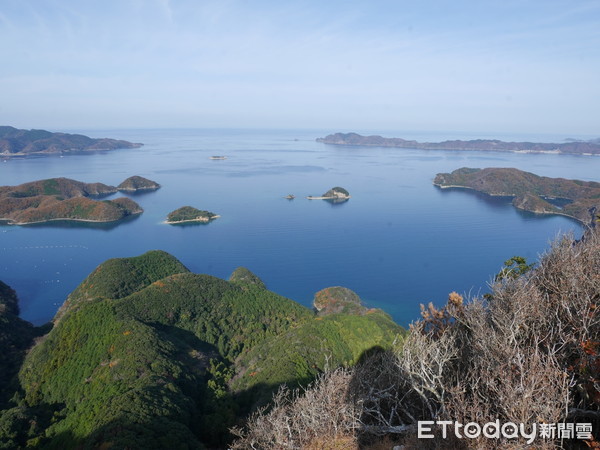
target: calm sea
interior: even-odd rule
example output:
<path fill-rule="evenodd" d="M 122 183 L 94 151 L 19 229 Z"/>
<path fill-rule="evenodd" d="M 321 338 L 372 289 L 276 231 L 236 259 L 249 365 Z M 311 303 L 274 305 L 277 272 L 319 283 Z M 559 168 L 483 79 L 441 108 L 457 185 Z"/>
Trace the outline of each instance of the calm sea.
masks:
<path fill-rule="evenodd" d="M 94 137 L 110 137 L 145 143 L 142 148 L 93 154 L 0 161 L 0 185 L 12 185 L 50 177 L 67 177 L 87 182 L 101 182 L 115 185 L 132 175 L 140 175 L 161 183 L 161 190 L 132 196 L 146 211 L 139 217 L 114 226 L 59 224 L 22 227 L 0 226 L 0 279 L 13 287 L 20 296 L 22 316 L 38 325 L 50 319 L 68 295 L 96 266 L 108 258 L 138 255 L 150 249 L 162 249 L 176 256 L 192 271 L 226 278 L 237 266 L 245 266 L 262 278 L 271 290 L 309 306 L 316 291 L 329 286 L 341 285 L 354 289 L 368 306 L 384 308 L 403 326 L 419 317 L 419 303 L 444 303 L 450 291 L 475 295 L 485 293 L 488 283 L 506 259 L 519 254 L 534 262 L 559 233 L 582 234 L 580 225 L 564 217 L 537 216 L 515 210 L 506 199 L 494 199 L 468 191 L 439 190 L 432 185 L 434 174 L 462 167 L 514 167 L 543 175 L 596 181 L 600 159 L 594 157 L 343 147 L 315 143 L 315 138 L 326 135 L 329 131 L 187 130 L 75 130 Z M 171 226 L 162 223 L 169 212 L 185 204 L 220 214 L 221 218 L 207 225 Z M 320 195 L 333 186 L 344 186 L 353 197 L 347 202 L 338 204 L 304 199 L 308 195 Z M 423 140 L 478 137 L 394 132 L 386 135 Z M 211 155 L 226 155 L 227 160 L 210 160 Z M 296 200 L 283 199 L 286 194 L 295 194 Z"/>

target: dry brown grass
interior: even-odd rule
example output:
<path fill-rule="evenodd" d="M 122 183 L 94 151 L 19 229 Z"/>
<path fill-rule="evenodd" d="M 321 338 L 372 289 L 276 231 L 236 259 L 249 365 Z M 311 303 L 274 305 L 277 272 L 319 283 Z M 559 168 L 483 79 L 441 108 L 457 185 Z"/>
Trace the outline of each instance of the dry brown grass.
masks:
<path fill-rule="evenodd" d="M 260 446 L 235 448 L 316 448 L 317 443 L 337 442 L 360 443 L 360 448 L 373 448 L 393 442 L 402 442 L 406 449 L 483 448 L 565 448 L 573 443 L 537 440 L 529 447 L 522 440 L 456 439 L 416 439 L 416 424 L 420 420 L 448 420 L 483 423 L 495 421 L 521 423 L 593 422 L 595 431 L 600 425 L 600 316 L 597 308 L 600 297 L 600 237 L 589 232 L 582 243 L 567 237 L 557 240 L 541 259 L 537 268 L 521 277 L 501 279 L 493 287 L 491 296 L 466 302 L 457 293 L 451 293 L 444 308 L 423 308 L 423 320 L 414 323 L 403 345 L 395 351 L 377 353 L 356 368 L 324 374 L 311 389 L 284 402 L 279 397 L 270 413 L 256 414 L 249 422 L 249 428 L 238 443 L 248 443 L 249 436 L 260 436 Z"/>

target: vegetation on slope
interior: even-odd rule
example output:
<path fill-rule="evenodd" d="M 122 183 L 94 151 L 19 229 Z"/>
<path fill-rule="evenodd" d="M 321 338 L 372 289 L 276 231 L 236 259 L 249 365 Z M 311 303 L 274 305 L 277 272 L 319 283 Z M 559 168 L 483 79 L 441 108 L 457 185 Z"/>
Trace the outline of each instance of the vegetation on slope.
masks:
<path fill-rule="evenodd" d="M 313 306 L 320 316 L 338 313 L 355 314 L 364 314 L 367 310 L 361 303 L 360 297 L 353 291 L 347 288 L 338 286 L 323 289 L 316 293 L 313 302 Z"/>
<path fill-rule="evenodd" d="M 556 178 L 543 177 L 527 172 L 512 168 L 488 168 L 484 169 L 462 168 L 449 173 L 443 173 L 437 174 L 434 180 L 434 184 L 442 188 L 463 187 L 473 189 L 491 195 L 514 197 L 513 204 L 518 208 L 537 213 L 556 213 L 570 216 L 586 224 L 590 222 L 590 209 L 600 207 L 600 183 Z M 561 207 L 557 207 L 549 202 L 558 199 L 568 201 Z"/>
<path fill-rule="evenodd" d="M 155 251 L 134 258 L 112 259 L 101 265 L 72 293 L 57 317 L 54 328 L 30 351 L 20 370 L 21 389 L 0 416 L 0 447 L 87 448 L 178 448 L 225 447 L 228 439 L 227 429 L 259 402 L 264 402 L 280 383 L 287 382 L 294 386 L 308 381 L 325 368 L 356 362 L 363 352 L 376 345 L 388 347 L 401 330 L 386 314 L 376 312 L 355 317 L 341 314 L 318 318 L 311 310 L 265 289 L 263 282 L 247 270 L 237 269 L 230 282 L 209 276 L 191 273 L 173 257 L 163 252 Z M 302 370 L 287 372 L 292 366 Z"/>
<path fill-rule="evenodd" d="M 322 195 L 323 197 L 332 198 L 349 198 L 350 196 L 349 192 L 345 189 L 341 187 L 337 186 L 332 188 Z"/>
<path fill-rule="evenodd" d="M 449 140 L 441 142 L 418 142 L 414 140 L 407 140 L 400 138 L 387 138 L 377 135 L 365 136 L 355 133 L 335 133 L 322 138 L 318 138 L 315 140 L 326 144 L 341 145 L 370 146 L 433 150 L 491 151 L 536 153 L 545 152 L 575 154 L 600 154 L 600 145 L 597 139 L 588 141 L 570 140 L 570 142 L 560 143 L 510 142 L 506 142 L 498 140 L 481 139 L 471 140 Z"/>
<path fill-rule="evenodd" d="M 136 148 L 141 146 L 142 144 L 119 140 L 105 138 L 95 139 L 80 134 L 54 133 L 44 130 L 28 130 L 18 129 L 8 126 L 0 126 L 0 154 L 5 157 L 10 156 L 35 155 L 39 155 L 59 153 L 70 153 L 86 151 L 109 150 L 123 148 Z"/>
<path fill-rule="evenodd" d="M 83 302 L 98 299 L 117 299 L 125 297 L 138 291 L 163 278 L 180 273 L 189 273 L 188 269 L 174 257 L 166 252 L 157 250 L 148 252 L 140 256 L 127 258 L 114 258 L 108 260 L 96 268 L 68 297 L 57 314 L 57 318 L 61 317 L 68 311 L 76 307 Z"/>
<path fill-rule="evenodd" d="M 117 188 L 99 183 L 85 183 L 65 178 L 54 178 L 26 183 L 16 186 L 0 186 L 0 220 L 6 221 L 10 224 L 25 224 L 62 219 L 95 222 L 111 222 L 120 220 L 128 216 L 144 212 L 137 203 L 128 198 L 100 201 L 89 196 L 99 196 L 111 194 L 121 190 L 133 191 L 143 189 L 156 189 L 157 183 L 138 177 L 131 177 L 121 184 L 125 186 Z"/>
<path fill-rule="evenodd" d="M 239 267 L 230 275 L 229 281 L 238 284 L 242 286 L 252 286 L 252 285 L 266 290 L 266 286 L 262 280 L 245 267 Z"/>
<path fill-rule="evenodd" d="M 544 449 L 597 447 L 600 411 L 600 315 L 600 236 L 590 231 L 577 243 L 567 236 L 557 242 L 534 269 L 520 258 L 511 258 L 496 279 L 491 295 L 467 302 L 458 294 L 450 293 L 446 306 L 422 308 L 423 319 L 413 324 L 401 347 L 368 355 L 356 368 L 327 372 L 307 391 L 275 396 L 273 408 L 255 413 L 245 429 L 235 430 L 239 438 L 231 448 L 340 448 L 357 449 L 386 440 L 387 448 L 403 443 L 406 449 L 535 448 Z M 485 424 L 491 422 L 537 425 L 538 433 L 531 447 L 521 438 L 456 438 L 453 424 L 447 436 L 441 434 L 442 427 L 432 426 L 433 439 L 417 439 L 417 424 L 419 420 Z M 557 432 L 554 437 L 540 438 L 539 431 L 542 424 L 591 424 L 593 430 L 588 437 L 559 439 Z"/>
<path fill-rule="evenodd" d="M 167 219 L 167 223 L 197 222 L 208 222 L 219 217 L 219 216 L 213 213 L 208 211 L 202 210 L 189 206 L 183 206 L 168 214 Z"/>
<path fill-rule="evenodd" d="M 118 190 L 123 191 L 130 191 L 151 190 L 155 190 L 160 188 L 160 184 L 146 178 L 139 176 L 133 176 L 128 178 L 118 185 Z"/>

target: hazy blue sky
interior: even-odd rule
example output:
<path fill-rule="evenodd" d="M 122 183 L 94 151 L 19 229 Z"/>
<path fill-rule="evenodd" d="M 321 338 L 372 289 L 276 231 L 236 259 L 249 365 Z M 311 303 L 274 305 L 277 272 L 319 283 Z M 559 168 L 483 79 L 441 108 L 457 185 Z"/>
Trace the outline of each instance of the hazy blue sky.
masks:
<path fill-rule="evenodd" d="M 495 131 L 600 135 L 600 1 L 557 0 L 351 1 L 52 0 L 0 0 L 0 123 L 24 128 L 131 127 L 234 127 L 354 129 Z"/>

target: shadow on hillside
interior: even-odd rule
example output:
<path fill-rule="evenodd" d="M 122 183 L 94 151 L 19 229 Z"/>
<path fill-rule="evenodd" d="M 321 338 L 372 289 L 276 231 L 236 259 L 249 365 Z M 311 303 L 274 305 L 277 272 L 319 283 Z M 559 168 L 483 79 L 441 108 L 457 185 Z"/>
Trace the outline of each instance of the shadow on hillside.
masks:
<path fill-rule="evenodd" d="M 465 444 L 454 439 L 449 439 L 445 441 L 426 439 L 417 440 L 412 429 L 409 433 L 403 432 L 390 432 L 391 428 L 412 422 L 411 418 L 403 416 L 402 412 L 397 411 L 399 398 L 413 405 L 411 413 L 414 420 L 429 420 L 427 409 L 417 394 L 405 388 L 401 380 L 397 375 L 399 370 L 394 363 L 396 357 L 393 351 L 384 349 L 378 345 L 363 352 L 358 361 L 348 387 L 346 402 L 362 405 L 363 411 L 360 419 L 361 424 L 357 432 L 360 448 L 382 448 L 385 444 L 389 449 L 396 445 L 404 445 L 412 449 L 461 449 L 466 448 Z M 387 421 L 388 429 L 382 424 Z"/>
<path fill-rule="evenodd" d="M 27 406 L 24 401 L 18 400 L 19 405 L 14 405 L 10 408 L 0 412 L 0 448 L 6 449 L 23 448 L 64 449 L 70 447 L 64 445 L 65 442 L 71 444 L 76 441 L 71 432 L 66 432 L 59 435 L 61 441 L 51 445 L 51 440 L 45 437 L 45 430 L 53 423 L 63 417 L 65 413 L 65 403 L 54 403 L 56 404 L 43 403 L 33 406 Z M 16 394 L 15 398 L 20 397 L 20 394 Z M 73 449 L 73 445 L 69 446 Z"/>
<path fill-rule="evenodd" d="M 493 196 L 472 189 L 456 187 L 458 188 L 441 188 L 437 186 L 434 186 L 439 194 L 443 196 L 468 195 L 472 196 L 478 201 L 491 208 L 507 208 L 513 206 L 511 204 L 513 197 L 509 196 Z"/>
<path fill-rule="evenodd" d="M 169 417 L 146 414 L 145 420 L 133 421 L 128 418 L 121 416 L 102 426 L 82 440 L 81 444 L 70 448 L 90 448 L 97 449 L 104 448 L 138 450 L 169 449 L 185 450 L 200 449 L 204 448 L 189 427 Z"/>

